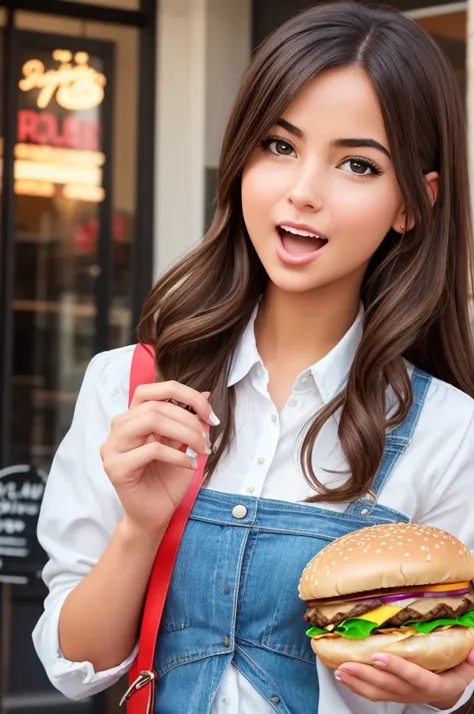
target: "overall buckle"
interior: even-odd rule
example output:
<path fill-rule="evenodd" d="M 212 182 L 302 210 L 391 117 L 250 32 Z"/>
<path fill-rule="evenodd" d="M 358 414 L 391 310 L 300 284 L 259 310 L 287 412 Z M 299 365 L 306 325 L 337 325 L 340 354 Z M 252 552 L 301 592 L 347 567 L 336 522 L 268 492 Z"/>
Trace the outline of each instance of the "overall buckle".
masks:
<path fill-rule="evenodd" d="M 141 689 L 149 684 L 153 684 L 156 677 L 155 673 L 151 671 L 143 670 L 139 674 L 135 680 L 129 687 L 120 701 L 119 706 L 122 706 L 128 702 L 135 693 Z"/>

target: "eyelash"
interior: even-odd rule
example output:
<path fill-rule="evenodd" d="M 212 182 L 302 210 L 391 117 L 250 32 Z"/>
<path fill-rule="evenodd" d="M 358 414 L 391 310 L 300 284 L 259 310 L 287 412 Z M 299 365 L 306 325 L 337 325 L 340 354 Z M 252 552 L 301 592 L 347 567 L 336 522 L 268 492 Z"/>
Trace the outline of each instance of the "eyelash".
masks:
<path fill-rule="evenodd" d="M 340 165 L 352 161 L 357 162 L 366 167 L 371 169 L 371 173 L 367 174 L 362 174 L 352 173 L 353 176 L 363 179 L 372 178 L 376 176 L 380 176 L 383 172 L 380 166 L 373 161 L 366 158 L 356 156 L 352 156 L 345 159 Z M 273 143 L 280 143 L 285 144 L 293 149 L 293 151 L 296 151 L 292 144 L 288 141 L 277 136 L 268 136 L 261 140 L 260 145 L 265 151 L 270 151 L 270 145 Z M 281 156 L 285 156 L 285 154 L 279 154 L 272 151 L 270 152 L 275 158 Z"/>

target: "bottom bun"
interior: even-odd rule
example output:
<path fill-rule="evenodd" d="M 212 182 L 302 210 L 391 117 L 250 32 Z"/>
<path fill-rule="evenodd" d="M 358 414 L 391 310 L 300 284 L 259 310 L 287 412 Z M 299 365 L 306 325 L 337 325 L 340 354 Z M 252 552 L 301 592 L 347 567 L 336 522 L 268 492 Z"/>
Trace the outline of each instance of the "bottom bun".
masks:
<path fill-rule="evenodd" d="M 345 662 L 354 661 L 361 663 L 372 664 L 370 656 L 378 652 L 384 652 L 392 654 L 414 663 L 429 670 L 439 672 L 455 667 L 465 661 L 474 645 L 474 628 L 452 627 L 445 630 L 434 631 L 428 635 L 419 633 L 408 637 L 406 632 L 371 635 L 362 641 L 340 637 L 323 637 L 311 640 L 312 649 L 323 665 L 336 669 Z"/>

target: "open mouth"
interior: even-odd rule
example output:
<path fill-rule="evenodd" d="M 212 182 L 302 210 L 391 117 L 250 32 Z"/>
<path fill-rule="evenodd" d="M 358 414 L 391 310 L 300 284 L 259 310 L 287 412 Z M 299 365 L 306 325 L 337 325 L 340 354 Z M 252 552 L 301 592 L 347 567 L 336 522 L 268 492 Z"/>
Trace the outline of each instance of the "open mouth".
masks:
<path fill-rule="evenodd" d="M 278 225 L 276 229 L 280 238 L 283 247 L 289 254 L 296 255 L 308 255 L 316 252 L 326 245 L 328 240 L 325 238 L 305 230 L 298 229 L 285 225 Z"/>

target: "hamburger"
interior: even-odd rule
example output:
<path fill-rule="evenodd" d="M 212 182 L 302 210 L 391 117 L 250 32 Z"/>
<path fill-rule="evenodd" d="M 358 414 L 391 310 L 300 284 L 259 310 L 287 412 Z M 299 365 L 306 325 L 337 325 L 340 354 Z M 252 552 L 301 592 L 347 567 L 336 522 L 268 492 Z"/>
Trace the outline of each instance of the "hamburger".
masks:
<path fill-rule="evenodd" d="M 306 566 L 299 583 L 299 597 L 308 604 L 304 619 L 311 625 L 307 631 L 313 650 L 323 664 L 334 669 L 348 661 L 372 664 L 370 657 L 377 652 L 391 653 L 433 671 L 442 671 L 456 666 L 465 660 L 474 645 L 474 556 L 461 541 L 438 528 L 399 523 L 372 526 L 353 532 L 334 541 L 323 549 Z"/>

